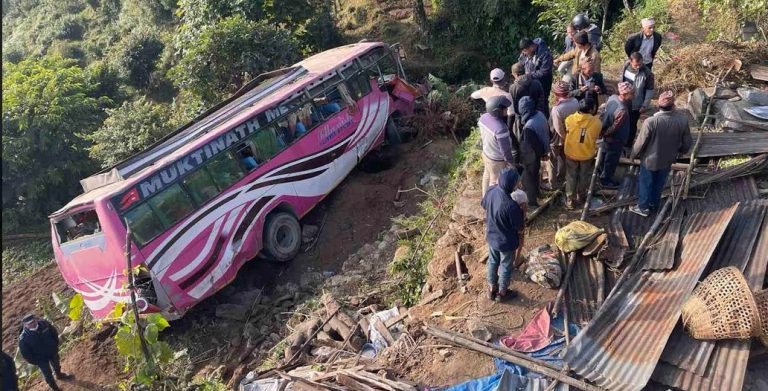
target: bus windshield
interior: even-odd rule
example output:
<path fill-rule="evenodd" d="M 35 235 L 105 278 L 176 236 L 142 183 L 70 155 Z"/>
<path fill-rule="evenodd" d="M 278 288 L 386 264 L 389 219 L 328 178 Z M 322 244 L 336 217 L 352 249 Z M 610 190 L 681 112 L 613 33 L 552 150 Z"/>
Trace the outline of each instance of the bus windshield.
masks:
<path fill-rule="evenodd" d="M 68 216 L 60 220 L 55 223 L 59 238 L 59 243 L 65 243 L 77 239 L 83 238 L 101 232 L 101 227 L 95 210 L 86 210 Z"/>

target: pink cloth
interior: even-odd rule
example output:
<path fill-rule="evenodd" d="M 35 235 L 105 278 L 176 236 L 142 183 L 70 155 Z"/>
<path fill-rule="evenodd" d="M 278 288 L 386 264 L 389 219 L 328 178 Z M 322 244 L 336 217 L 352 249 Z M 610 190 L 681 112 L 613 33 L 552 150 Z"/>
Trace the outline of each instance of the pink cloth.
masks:
<path fill-rule="evenodd" d="M 550 330 L 551 317 L 547 308 L 542 308 L 531 320 L 518 336 L 513 336 L 501 337 L 501 343 L 505 346 L 516 351 L 523 352 L 532 352 L 537 351 L 549 345 L 553 336 Z"/>

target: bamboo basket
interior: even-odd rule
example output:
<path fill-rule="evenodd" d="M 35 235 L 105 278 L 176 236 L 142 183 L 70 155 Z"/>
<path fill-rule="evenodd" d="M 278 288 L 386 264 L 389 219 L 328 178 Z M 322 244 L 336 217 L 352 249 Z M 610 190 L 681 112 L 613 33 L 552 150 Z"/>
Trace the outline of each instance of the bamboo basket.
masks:
<path fill-rule="evenodd" d="M 714 340 L 735 338 L 744 339 L 761 335 L 761 325 L 756 302 L 747 282 L 739 269 L 732 267 L 726 267 L 715 271 L 697 286 L 692 295 L 682 306 L 682 318 L 685 328 L 693 338 Z"/>
<path fill-rule="evenodd" d="M 758 310 L 758 314 L 761 321 L 761 332 L 759 338 L 761 342 L 764 346 L 768 347 L 768 289 L 758 292 L 754 295 L 756 303 Z"/>

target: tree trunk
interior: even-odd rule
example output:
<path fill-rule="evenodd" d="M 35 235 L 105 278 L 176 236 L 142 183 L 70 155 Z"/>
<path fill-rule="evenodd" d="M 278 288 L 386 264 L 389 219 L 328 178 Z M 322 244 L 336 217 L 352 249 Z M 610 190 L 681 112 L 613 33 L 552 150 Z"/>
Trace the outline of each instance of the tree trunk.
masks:
<path fill-rule="evenodd" d="M 421 31 L 425 36 L 428 35 L 429 27 L 424 5 L 424 0 L 414 0 L 413 7 L 414 16 L 419 27 Z"/>
<path fill-rule="evenodd" d="M 623 0 L 623 4 L 626 10 L 631 13 L 632 11 L 632 9 L 629 3 L 629 0 Z"/>
<path fill-rule="evenodd" d="M 603 2 L 603 11 L 602 9 L 603 14 L 602 17 L 601 32 L 605 33 L 607 18 L 608 10 L 610 1 L 609 0 Z"/>

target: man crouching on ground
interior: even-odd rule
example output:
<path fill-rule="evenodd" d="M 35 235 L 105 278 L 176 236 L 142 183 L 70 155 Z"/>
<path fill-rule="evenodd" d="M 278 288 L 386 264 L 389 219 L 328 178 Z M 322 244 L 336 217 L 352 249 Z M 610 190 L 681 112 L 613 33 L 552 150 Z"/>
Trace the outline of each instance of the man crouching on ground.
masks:
<path fill-rule="evenodd" d="M 512 298 L 516 296 L 516 292 L 508 290 L 515 256 L 523 235 L 524 219 L 522 208 L 512 199 L 511 195 L 515 189 L 520 176 L 515 168 L 505 168 L 500 174 L 498 185 L 490 187 L 480 203 L 486 211 L 486 238 L 489 248 L 488 268 L 487 275 L 489 285 L 488 292 L 489 299 L 498 301 L 505 298 Z"/>

